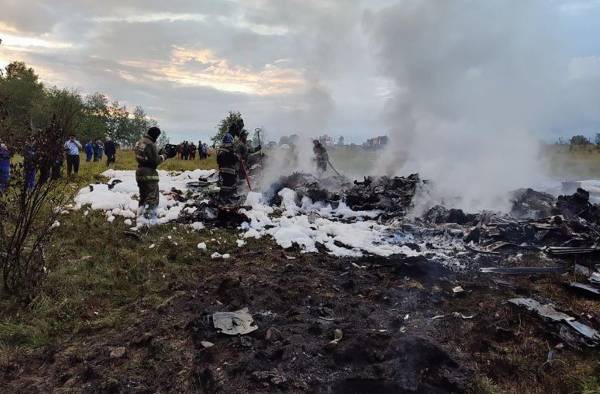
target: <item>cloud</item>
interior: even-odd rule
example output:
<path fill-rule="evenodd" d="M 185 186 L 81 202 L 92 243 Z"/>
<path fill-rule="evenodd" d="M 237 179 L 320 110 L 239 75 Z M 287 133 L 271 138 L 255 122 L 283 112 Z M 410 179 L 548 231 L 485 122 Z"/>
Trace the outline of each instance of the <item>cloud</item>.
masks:
<path fill-rule="evenodd" d="M 460 15 L 478 14 L 484 6 L 478 2 L 416 6 L 409 0 L 296 0 L 278 1 L 256 0 L 127 0 L 29 0 L 26 7 L 21 0 L 1 0 L 0 35 L 6 42 L 0 46 L 0 66 L 12 60 L 25 60 L 38 70 L 46 83 L 75 87 L 86 93 L 98 90 L 131 105 L 141 104 L 158 118 L 162 126 L 180 137 L 211 132 L 227 110 L 241 110 L 250 126 L 265 126 L 275 138 L 282 134 L 301 131 L 311 135 L 326 133 L 346 136 L 346 140 L 358 142 L 407 121 L 384 117 L 386 109 L 398 109 L 398 102 L 414 100 L 415 109 L 425 104 L 438 115 L 451 116 L 462 112 L 485 120 L 491 110 L 480 99 L 493 90 L 508 111 L 514 111 L 519 119 L 545 112 L 554 114 L 535 124 L 541 133 L 597 124 L 593 108 L 595 59 L 600 53 L 595 34 L 599 9 L 594 2 L 546 1 L 530 27 L 526 22 L 528 3 L 508 1 L 496 18 L 468 19 L 466 24 L 456 23 Z M 560 37 L 553 50 L 548 51 L 538 20 Z M 403 61 L 406 67 L 393 68 L 399 52 L 411 54 L 421 44 L 432 45 L 425 51 Z M 534 78 L 520 71 L 516 80 L 503 78 L 511 69 L 526 70 L 531 64 Z M 526 53 L 518 47 L 523 45 L 534 62 L 510 57 L 513 53 Z M 564 96 L 564 100 L 536 100 L 535 90 L 542 96 Z M 434 38 L 441 34 L 447 35 L 440 48 Z M 549 76 L 561 83 L 538 83 Z M 585 102 L 569 86 L 584 92 Z M 409 75 L 413 82 L 397 84 Z M 526 94 L 512 95 L 513 87 Z M 463 60 L 446 64 L 448 58 Z M 419 29 L 417 22 L 423 21 L 426 27 Z M 442 94 L 426 94 L 437 89 Z M 503 24 L 517 30 L 504 29 Z"/>

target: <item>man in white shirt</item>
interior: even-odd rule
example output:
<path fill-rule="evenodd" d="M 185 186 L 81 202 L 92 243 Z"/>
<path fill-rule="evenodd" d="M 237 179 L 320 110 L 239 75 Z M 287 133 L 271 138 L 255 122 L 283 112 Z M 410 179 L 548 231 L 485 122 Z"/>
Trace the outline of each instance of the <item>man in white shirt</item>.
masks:
<path fill-rule="evenodd" d="M 64 148 L 66 152 L 67 156 L 67 173 L 69 177 L 73 172 L 76 176 L 78 174 L 80 159 L 80 150 L 83 148 L 80 142 L 76 140 L 74 135 L 71 135 L 68 141 L 64 144 Z"/>

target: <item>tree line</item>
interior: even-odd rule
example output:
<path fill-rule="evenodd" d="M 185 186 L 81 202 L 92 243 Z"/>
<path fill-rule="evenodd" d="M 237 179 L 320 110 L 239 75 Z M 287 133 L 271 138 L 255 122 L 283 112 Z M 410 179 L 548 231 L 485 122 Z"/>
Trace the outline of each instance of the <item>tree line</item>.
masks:
<path fill-rule="evenodd" d="M 60 124 L 65 135 L 73 134 L 83 141 L 102 139 L 109 137 L 122 147 L 131 147 L 152 126 L 157 126 L 157 122 L 149 117 L 141 106 L 136 106 L 132 112 L 125 106 L 116 101 L 110 101 L 106 95 L 99 93 L 83 96 L 75 90 L 45 86 L 40 80 L 34 69 L 21 62 L 12 62 L 0 71 L 0 104 L 3 108 L 3 122 L 8 135 L 3 135 L 2 139 L 11 144 L 21 140 L 26 136 L 45 130 L 51 122 Z"/>
<path fill-rule="evenodd" d="M 577 147 L 591 147 L 595 145 L 596 147 L 600 148 L 600 133 L 597 133 L 593 141 L 589 138 L 583 135 L 575 135 L 567 139 L 563 138 L 564 137 L 559 137 L 557 141 L 557 145 L 568 145 L 572 148 Z"/>

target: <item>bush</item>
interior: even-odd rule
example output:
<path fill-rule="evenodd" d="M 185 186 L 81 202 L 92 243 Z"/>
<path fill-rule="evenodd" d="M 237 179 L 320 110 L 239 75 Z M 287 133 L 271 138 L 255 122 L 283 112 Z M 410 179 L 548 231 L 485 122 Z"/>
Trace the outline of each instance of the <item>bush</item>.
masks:
<path fill-rule="evenodd" d="M 63 128 L 54 118 L 46 129 L 36 133 L 32 133 L 23 139 L 13 139 L 14 143 L 9 148 L 12 154 L 20 153 L 23 158 L 20 162 L 12 160 L 10 181 L 4 191 L 0 192 L 0 271 L 4 293 L 28 300 L 33 297 L 35 288 L 42 278 L 45 271 L 44 251 L 51 241 L 53 227 L 65 205 L 71 198 L 65 183 L 52 174 L 52 165 L 62 161 Z M 6 131 L 0 118 L 0 132 Z"/>

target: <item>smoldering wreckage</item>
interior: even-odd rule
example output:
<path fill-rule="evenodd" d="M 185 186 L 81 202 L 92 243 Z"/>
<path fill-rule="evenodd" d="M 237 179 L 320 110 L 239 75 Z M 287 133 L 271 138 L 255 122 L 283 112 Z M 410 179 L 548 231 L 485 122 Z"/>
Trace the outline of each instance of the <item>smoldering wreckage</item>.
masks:
<path fill-rule="evenodd" d="M 437 204 L 416 217 L 413 208 L 418 200 L 427 198 L 431 184 L 415 174 L 405 177 L 369 177 L 353 181 L 341 176 L 318 178 L 310 174 L 296 173 L 282 177 L 263 193 L 245 191 L 237 204 L 221 204 L 218 199 L 217 172 L 199 170 L 176 174 L 161 173 L 161 206 L 158 223 L 177 222 L 196 228 L 229 227 L 239 234 L 238 246 L 242 248 L 248 239 L 269 236 L 281 246 L 284 269 L 290 276 L 294 273 L 292 251 L 304 256 L 312 255 L 342 270 L 329 279 L 335 292 L 348 292 L 362 298 L 350 305 L 307 304 L 308 311 L 291 319 L 307 319 L 308 332 L 290 339 L 282 338 L 281 327 L 274 326 L 270 311 L 259 311 L 259 305 L 229 304 L 231 312 L 219 311 L 208 312 L 193 325 L 204 351 L 215 350 L 215 337 L 240 336 L 241 349 L 252 349 L 251 355 L 237 356 L 243 364 L 259 361 L 265 369 L 251 371 L 249 381 L 233 388 L 225 382 L 218 364 L 226 356 L 213 354 L 204 360 L 210 365 L 203 372 L 203 386 L 211 391 L 253 387 L 262 390 L 309 390 L 316 383 L 332 392 L 465 392 L 474 367 L 468 358 L 440 343 L 450 339 L 440 334 L 440 326 L 462 330 L 466 324 L 495 327 L 493 336 L 519 337 L 518 329 L 503 328 L 497 311 L 485 310 L 483 303 L 465 301 L 483 287 L 487 297 L 502 297 L 502 308 L 521 317 L 527 316 L 537 334 L 555 346 L 545 361 L 550 362 L 559 350 L 580 353 L 600 345 L 600 316 L 555 302 L 551 295 L 523 285 L 545 279 L 562 287 L 574 297 L 592 300 L 600 298 L 600 266 L 593 265 L 600 251 L 600 205 L 590 202 L 590 194 L 581 187 L 559 197 L 527 188 L 512 192 L 510 213 L 488 212 L 471 213 Z M 92 185 L 76 198 L 79 209 L 103 209 L 110 222 L 120 215 L 133 224 L 136 192 L 127 171 L 106 171 L 109 183 Z M 336 317 L 338 307 L 362 309 L 366 292 L 380 294 L 388 308 L 367 320 L 376 321 L 378 328 L 365 332 L 359 316 Z M 395 281 L 422 282 L 416 286 L 427 295 L 416 300 L 402 284 L 403 292 L 394 292 L 387 275 L 393 273 Z M 281 356 L 300 339 L 306 355 L 313 351 L 319 361 L 298 364 L 297 356 Z M 326 339 L 317 351 L 306 337 L 317 334 Z M 355 290 L 369 272 L 375 273 L 368 284 L 369 290 Z M 257 335 L 265 336 L 266 348 L 259 350 Z M 109 192 L 113 205 L 100 203 Z M 213 260 L 230 257 L 214 252 Z M 390 297 L 404 297 L 404 301 L 391 302 Z M 344 365 L 342 372 L 334 364 Z"/>

